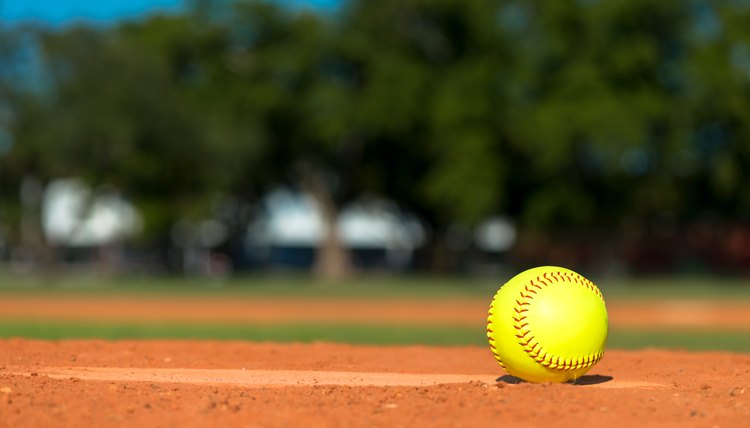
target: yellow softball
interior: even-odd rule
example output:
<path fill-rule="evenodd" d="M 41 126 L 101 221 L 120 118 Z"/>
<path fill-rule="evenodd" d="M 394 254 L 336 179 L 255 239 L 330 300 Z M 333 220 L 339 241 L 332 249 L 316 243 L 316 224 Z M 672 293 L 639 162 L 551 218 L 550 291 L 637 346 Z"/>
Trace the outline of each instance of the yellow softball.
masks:
<path fill-rule="evenodd" d="M 498 290 L 490 305 L 487 326 L 487 334 L 491 350 L 497 360 L 509 374 L 530 382 L 565 382 L 579 378 L 601 359 L 603 355 L 608 331 L 608 318 L 603 296 L 595 284 L 573 271 L 561 267 L 545 266 L 527 270 L 515 276 Z"/>

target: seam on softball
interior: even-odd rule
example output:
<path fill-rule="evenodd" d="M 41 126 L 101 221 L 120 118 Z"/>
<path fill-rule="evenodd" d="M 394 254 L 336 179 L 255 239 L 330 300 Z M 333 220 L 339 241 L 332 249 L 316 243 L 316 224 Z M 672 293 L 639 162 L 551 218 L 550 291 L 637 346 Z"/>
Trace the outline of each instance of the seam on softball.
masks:
<path fill-rule="evenodd" d="M 595 294 L 604 302 L 603 296 L 600 291 L 591 281 L 577 274 L 572 274 L 564 272 L 549 272 L 537 277 L 535 282 L 532 278 L 520 293 L 519 298 L 515 300 L 516 304 L 514 308 L 515 314 L 513 318 L 518 342 L 527 354 L 542 366 L 552 369 L 561 370 L 574 370 L 592 366 L 598 362 L 603 356 L 603 350 L 586 355 L 566 358 L 548 353 L 538 342 L 531 331 L 527 318 L 528 308 L 538 291 L 550 285 L 553 280 L 559 283 L 566 282 L 584 286 Z"/>
<path fill-rule="evenodd" d="M 495 345 L 495 341 L 493 335 L 493 331 L 494 327 L 492 319 L 494 314 L 494 303 L 497 293 L 496 294 L 491 304 L 488 312 L 487 325 L 487 336 L 489 343 L 490 349 L 496 360 L 505 370 L 505 366 L 501 359 L 498 351 Z"/>

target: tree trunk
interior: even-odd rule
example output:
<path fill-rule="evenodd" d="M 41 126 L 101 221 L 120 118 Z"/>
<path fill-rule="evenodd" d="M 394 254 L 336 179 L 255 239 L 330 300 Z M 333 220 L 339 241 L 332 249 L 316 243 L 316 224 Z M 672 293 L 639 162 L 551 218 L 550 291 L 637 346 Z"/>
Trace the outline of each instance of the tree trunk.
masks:
<path fill-rule="evenodd" d="M 316 256 L 312 272 L 317 276 L 326 280 L 341 280 L 350 277 L 354 272 L 349 253 L 344 244 L 338 232 L 338 223 L 339 215 L 338 208 L 329 189 L 320 175 L 308 171 L 303 181 L 303 187 L 313 197 L 321 211 L 324 229 L 324 236 L 316 251 Z"/>
<path fill-rule="evenodd" d="M 321 205 L 325 231 L 324 237 L 317 250 L 314 268 L 314 273 L 324 279 L 331 280 L 339 280 L 347 278 L 351 276 L 353 271 L 348 250 L 345 247 L 337 231 L 338 219 L 338 213 L 336 208 L 332 206 L 325 207 Z"/>

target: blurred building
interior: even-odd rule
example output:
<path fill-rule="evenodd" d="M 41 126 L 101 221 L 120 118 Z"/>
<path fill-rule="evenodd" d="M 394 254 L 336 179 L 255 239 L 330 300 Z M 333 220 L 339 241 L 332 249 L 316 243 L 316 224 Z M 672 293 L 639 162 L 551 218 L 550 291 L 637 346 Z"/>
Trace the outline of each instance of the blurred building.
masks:
<path fill-rule="evenodd" d="M 268 194 L 262 201 L 259 215 L 248 227 L 245 243 L 247 253 L 255 265 L 267 265 L 272 268 L 291 268 L 306 269 L 313 265 L 316 250 L 321 243 L 326 232 L 320 209 L 310 195 L 285 189 L 278 189 Z M 344 245 L 351 253 L 355 266 L 361 268 L 399 270 L 408 267 L 412 261 L 415 250 L 422 245 L 425 239 L 425 229 L 416 217 L 399 209 L 395 203 L 381 199 L 371 199 L 349 204 L 341 211 L 337 231 Z"/>
<path fill-rule="evenodd" d="M 94 191 L 80 180 L 74 178 L 54 180 L 45 188 L 42 199 L 41 214 L 42 230 L 47 243 L 61 250 L 64 261 L 72 262 L 86 262 L 103 257 L 114 263 L 119 263 L 122 256 L 117 248 L 128 238 L 138 233 L 141 227 L 141 218 L 136 208 L 113 188 L 104 188 Z M 107 263 L 108 260 L 98 260 Z"/>

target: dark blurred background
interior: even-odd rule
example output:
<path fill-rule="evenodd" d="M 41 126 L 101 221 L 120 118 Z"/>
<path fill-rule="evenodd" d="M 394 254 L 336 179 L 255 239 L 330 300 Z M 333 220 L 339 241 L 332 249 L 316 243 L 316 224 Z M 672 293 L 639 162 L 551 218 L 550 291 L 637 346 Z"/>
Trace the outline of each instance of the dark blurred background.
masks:
<path fill-rule="evenodd" d="M 747 275 L 750 263 L 750 1 L 570 0 L 547 1 L 449 0 L 350 0 L 315 2 L 220 0 L 132 2 L 127 10 L 79 1 L 4 0 L 0 5 L 0 270 L 13 273 L 89 271 L 114 275 L 133 273 L 225 277 L 247 271 L 311 271 L 326 278 L 345 278 L 360 272 L 423 272 L 496 276 L 534 265 L 558 264 L 598 275 Z"/>

